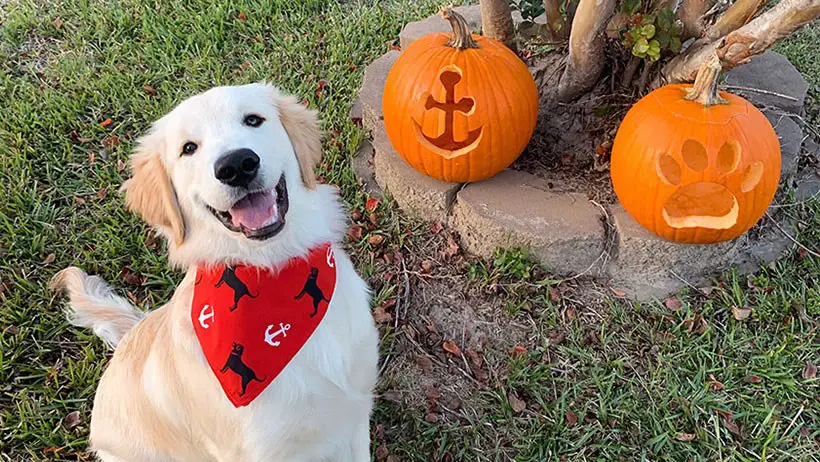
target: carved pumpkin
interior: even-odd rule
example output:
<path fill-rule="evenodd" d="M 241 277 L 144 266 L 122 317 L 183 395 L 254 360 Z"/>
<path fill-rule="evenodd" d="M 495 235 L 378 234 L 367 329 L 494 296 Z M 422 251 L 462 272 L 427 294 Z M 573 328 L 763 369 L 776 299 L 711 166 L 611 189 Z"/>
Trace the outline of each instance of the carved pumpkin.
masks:
<path fill-rule="evenodd" d="M 625 210 L 646 229 L 666 239 L 687 243 L 715 243 L 736 238 L 751 228 L 764 214 L 774 197 L 780 177 L 781 157 L 778 137 L 764 115 L 749 102 L 738 96 L 718 91 L 717 87 L 720 64 L 715 57 L 701 66 L 694 85 L 680 84 L 667 85 L 652 92 L 635 104 L 627 114 L 617 133 L 612 150 L 611 175 L 615 191 Z"/>
<path fill-rule="evenodd" d="M 442 14 L 452 25 L 453 33 L 433 33 L 419 38 L 404 50 L 393 66 L 387 78 L 382 102 L 386 131 L 392 145 L 406 162 L 420 172 L 440 180 L 454 182 L 473 182 L 491 177 L 513 163 L 526 146 L 535 128 L 538 109 L 538 97 L 535 83 L 525 64 L 511 51 L 498 41 L 489 38 L 471 34 L 464 18 L 452 10 L 444 10 Z"/>

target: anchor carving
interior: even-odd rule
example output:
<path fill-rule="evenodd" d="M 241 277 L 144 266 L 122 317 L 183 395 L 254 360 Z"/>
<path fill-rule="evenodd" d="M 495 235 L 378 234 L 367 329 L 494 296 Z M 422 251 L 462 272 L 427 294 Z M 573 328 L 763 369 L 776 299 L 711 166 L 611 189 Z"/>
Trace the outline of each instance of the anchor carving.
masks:
<path fill-rule="evenodd" d="M 462 80 L 461 73 L 447 69 L 440 74 L 439 79 L 445 89 L 445 101 L 441 102 L 435 99 L 432 95 L 428 95 L 424 105 L 426 110 L 437 109 L 445 112 L 444 129 L 442 134 L 436 137 L 430 137 L 423 132 L 420 124 L 413 119 L 415 131 L 419 142 L 426 147 L 444 158 L 449 159 L 461 156 L 473 150 L 480 142 L 483 131 L 482 127 L 469 131 L 465 139 L 457 141 L 454 135 L 454 117 L 456 112 L 467 114 L 474 110 L 475 100 L 467 96 L 455 101 L 455 86 Z"/>
<path fill-rule="evenodd" d="M 280 345 L 281 341 L 273 341 L 277 336 L 282 335 L 283 337 L 287 337 L 286 332 L 292 328 L 290 324 L 279 323 L 280 329 L 275 332 L 271 332 L 274 327 L 273 324 L 267 326 L 265 333 L 264 341 L 270 345 L 276 347 Z"/>
<path fill-rule="evenodd" d="M 208 324 L 204 321 L 214 318 L 214 313 L 213 308 L 206 304 L 201 310 L 199 315 L 198 320 L 202 328 L 207 329 L 211 326 Z"/>

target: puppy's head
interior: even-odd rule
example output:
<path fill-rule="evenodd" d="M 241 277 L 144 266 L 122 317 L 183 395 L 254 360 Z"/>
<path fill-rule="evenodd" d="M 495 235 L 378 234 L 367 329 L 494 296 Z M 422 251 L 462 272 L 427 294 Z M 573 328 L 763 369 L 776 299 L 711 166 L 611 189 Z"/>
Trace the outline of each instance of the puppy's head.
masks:
<path fill-rule="evenodd" d="M 206 255 L 208 246 L 230 253 L 230 248 L 249 248 L 275 239 L 288 228 L 289 214 L 297 204 L 306 202 L 316 186 L 313 168 L 321 160 L 321 134 L 315 113 L 307 109 L 294 98 L 280 94 L 276 88 L 264 83 L 230 87 L 218 87 L 184 101 L 167 115 L 155 123 L 149 133 L 142 138 L 131 160 L 133 175 L 124 185 L 126 205 L 167 237 L 173 250 L 189 245 L 192 239 Z"/>

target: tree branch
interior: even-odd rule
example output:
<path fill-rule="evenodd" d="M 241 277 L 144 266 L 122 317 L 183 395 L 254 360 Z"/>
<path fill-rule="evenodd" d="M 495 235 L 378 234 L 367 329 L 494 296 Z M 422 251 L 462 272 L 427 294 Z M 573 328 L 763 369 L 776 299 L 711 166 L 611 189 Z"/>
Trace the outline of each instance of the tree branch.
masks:
<path fill-rule="evenodd" d="M 709 0 L 682 0 L 678 15 L 683 25 L 683 29 L 681 41 L 684 41 L 690 38 L 696 38 L 701 36 L 704 32 L 705 26 L 703 22 L 703 17 L 709 6 Z"/>
<path fill-rule="evenodd" d="M 580 0 L 572 25 L 570 34 L 568 62 L 558 86 L 558 96 L 561 101 L 566 101 L 572 99 L 593 86 L 599 77 L 604 65 L 606 42 L 604 34 L 605 28 L 614 10 L 615 0 Z"/>
<path fill-rule="evenodd" d="M 788 36 L 804 25 L 820 16 L 820 0 L 781 0 L 778 4 L 750 22 L 725 36 L 711 42 L 704 40 L 694 44 L 685 52 L 668 62 L 659 76 L 651 86 L 656 87 L 666 82 L 672 83 L 693 81 L 699 66 L 710 56 L 716 53 L 720 59 L 723 70 L 727 70 L 747 62 L 752 56 L 762 53 L 778 41 Z"/>
<path fill-rule="evenodd" d="M 747 62 L 753 56 L 761 53 L 778 41 L 788 36 L 809 22 L 820 17 L 820 0 L 782 0 L 779 4 L 744 26 L 728 34 L 716 50 L 725 70 Z"/>
<path fill-rule="evenodd" d="M 503 43 L 513 50 L 515 49 L 514 34 L 514 28 L 510 6 L 508 0 L 480 0 L 480 8 L 482 20 L 482 35 L 495 39 Z"/>
<path fill-rule="evenodd" d="M 748 23 L 761 7 L 765 4 L 766 0 L 736 0 L 717 20 L 713 25 L 708 28 L 705 37 L 710 41 L 718 39 Z"/>
<path fill-rule="evenodd" d="M 560 11 L 560 4 L 561 0 L 543 0 L 546 17 L 546 23 L 552 40 L 557 41 L 567 36 L 566 29 L 566 23 Z"/>

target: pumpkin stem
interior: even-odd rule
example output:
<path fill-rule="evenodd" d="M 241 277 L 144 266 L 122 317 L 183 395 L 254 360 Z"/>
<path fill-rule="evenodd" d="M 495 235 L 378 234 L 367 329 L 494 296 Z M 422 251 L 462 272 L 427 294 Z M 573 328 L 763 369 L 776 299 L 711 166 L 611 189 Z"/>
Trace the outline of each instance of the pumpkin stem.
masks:
<path fill-rule="evenodd" d="M 464 17 L 450 8 L 443 8 L 440 13 L 443 18 L 449 21 L 453 31 L 453 38 L 446 45 L 459 50 L 474 48 L 479 48 L 477 42 L 472 38 L 470 28 Z"/>
<path fill-rule="evenodd" d="M 721 97 L 718 90 L 719 76 L 722 69 L 722 65 L 717 55 L 713 55 L 702 63 L 698 70 L 693 86 L 689 89 L 683 99 L 697 102 L 707 107 L 719 104 L 729 104 L 728 101 Z"/>

